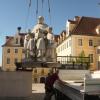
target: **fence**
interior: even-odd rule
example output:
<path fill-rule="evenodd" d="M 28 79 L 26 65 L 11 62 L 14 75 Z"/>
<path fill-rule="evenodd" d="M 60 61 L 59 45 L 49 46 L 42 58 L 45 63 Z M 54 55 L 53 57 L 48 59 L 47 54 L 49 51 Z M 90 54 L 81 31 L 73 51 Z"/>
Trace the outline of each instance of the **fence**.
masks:
<path fill-rule="evenodd" d="M 62 64 L 62 68 L 73 69 L 88 69 L 90 66 L 90 57 L 86 57 L 72 56 L 57 56 L 57 62 L 60 62 Z"/>

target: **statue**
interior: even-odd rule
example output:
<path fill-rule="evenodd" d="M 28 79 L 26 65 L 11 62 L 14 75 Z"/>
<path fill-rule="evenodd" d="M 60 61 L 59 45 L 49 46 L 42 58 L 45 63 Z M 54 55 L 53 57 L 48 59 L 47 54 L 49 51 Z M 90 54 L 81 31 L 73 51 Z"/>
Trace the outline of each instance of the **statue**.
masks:
<path fill-rule="evenodd" d="M 52 32 L 52 27 L 48 27 L 48 32 L 47 37 L 49 44 L 53 44 L 54 42 L 54 36 Z"/>
<path fill-rule="evenodd" d="M 39 61 L 42 61 L 45 56 L 45 50 L 46 50 L 44 38 L 44 34 L 43 34 L 41 29 L 37 29 L 37 32 L 35 33 L 36 45 L 37 53 L 37 57 Z"/>
<path fill-rule="evenodd" d="M 37 24 L 35 25 L 31 33 L 30 32 L 30 36 L 29 34 L 27 35 L 31 38 L 26 41 L 28 42 L 26 47 L 26 45 L 25 46 L 24 45 L 25 51 L 27 47 L 27 50 L 28 54 L 27 54 L 29 58 L 30 58 L 34 60 L 35 57 L 37 61 L 44 61 L 42 62 L 49 61 L 53 61 L 50 59 L 54 59 L 55 57 L 55 49 L 54 40 L 54 36 L 52 32 L 52 27 L 48 27 L 48 25 L 44 23 L 44 18 L 41 16 L 39 16 Z M 25 38 L 25 40 L 27 36 L 26 34 Z"/>
<path fill-rule="evenodd" d="M 29 34 L 30 38 L 28 42 L 27 47 L 29 58 L 33 59 L 35 56 L 35 45 L 34 34 L 30 33 Z"/>
<path fill-rule="evenodd" d="M 47 29 L 48 25 L 44 23 L 44 17 L 43 16 L 39 16 L 38 19 L 37 23 L 34 27 L 32 31 L 32 33 L 36 33 L 37 29 L 40 29 L 44 31 Z"/>
<path fill-rule="evenodd" d="M 24 44 L 24 48 L 25 58 L 28 58 L 27 48 L 28 42 L 30 38 L 29 34 L 27 34 L 26 36 L 25 34 Z"/>
<path fill-rule="evenodd" d="M 58 63 L 56 61 L 56 43 L 54 41 L 54 36 L 52 30 L 52 28 L 50 27 L 48 27 L 48 25 L 44 23 L 44 18 L 41 16 L 39 16 L 37 24 L 35 25 L 32 31 L 28 31 L 28 33 L 29 34 L 25 35 L 24 43 L 25 57 L 26 58 L 22 59 L 22 62 L 20 63 L 16 63 L 17 69 L 17 70 L 21 68 L 23 69 L 21 70 L 26 70 L 27 68 L 27 70 L 31 68 L 32 69 L 36 67 L 57 67 L 58 65 Z"/>
<path fill-rule="evenodd" d="M 47 37 L 48 41 L 48 46 L 47 50 L 46 54 L 47 52 L 46 57 L 48 61 L 50 61 L 55 60 L 53 59 L 57 56 L 55 54 L 57 53 L 55 51 L 56 47 L 54 41 L 54 36 L 52 31 L 52 27 L 48 27 L 47 31 L 48 31 Z"/>

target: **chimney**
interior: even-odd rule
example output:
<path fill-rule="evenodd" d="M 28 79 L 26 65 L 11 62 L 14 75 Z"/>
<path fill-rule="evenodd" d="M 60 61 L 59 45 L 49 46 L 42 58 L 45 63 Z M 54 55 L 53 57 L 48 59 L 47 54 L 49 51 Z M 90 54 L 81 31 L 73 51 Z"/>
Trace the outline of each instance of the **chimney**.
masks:
<path fill-rule="evenodd" d="M 19 34 L 21 30 L 21 27 L 18 27 L 17 30 Z"/>
<path fill-rule="evenodd" d="M 81 17 L 79 16 L 75 16 L 74 21 L 79 21 Z"/>
<path fill-rule="evenodd" d="M 6 41 L 8 41 L 9 40 L 9 36 L 6 36 Z"/>
<path fill-rule="evenodd" d="M 31 29 L 28 29 L 28 33 L 31 33 Z"/>

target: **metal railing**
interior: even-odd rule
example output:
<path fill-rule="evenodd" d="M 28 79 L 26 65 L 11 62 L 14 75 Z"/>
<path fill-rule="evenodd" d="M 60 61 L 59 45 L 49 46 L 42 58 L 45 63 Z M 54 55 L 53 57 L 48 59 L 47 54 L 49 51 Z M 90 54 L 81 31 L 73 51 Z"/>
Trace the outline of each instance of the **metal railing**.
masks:
<path fill-rule="evenodd" d="M 89 69 L 90 67 L 90 57 L 86 57 L 72 56 L 57 56 L 57 62 L 61 63 L 62 64 L 62 68 L 73 69 Z"/>

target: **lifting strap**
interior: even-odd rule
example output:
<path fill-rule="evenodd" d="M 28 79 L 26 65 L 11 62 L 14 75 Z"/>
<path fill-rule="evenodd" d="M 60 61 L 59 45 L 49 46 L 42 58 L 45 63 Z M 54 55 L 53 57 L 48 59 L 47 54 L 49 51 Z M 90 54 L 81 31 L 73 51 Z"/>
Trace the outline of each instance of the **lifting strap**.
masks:
<path fill-rule="evenodd" d="M 48 0 L 48 9 L 50 21 L 50 26 L 51 24 L 51 11 L 50 4 L 50 0 Z"/>
<path fill-rule="evenodd" d="M 38 16 L 38 0 L 37 0 L 37 4 L 36 15 L 36 20 Z"/>
<path fill-rule="evenodd" d="M 30 0 L 29 1 L 28 10 L 26 18 L 25 27 L 25 31 L 27 31 L 28 23 L 30 13 L 30 9 L 32 1 Z"/>
<path fill-rule="evenodd" d="M 31 7 L 31 0 L 29 2 L 29 7 Z"/>
<path fill-rule="evenodd" d="M 42 14 L 43 16 L 43 12 L 44 0 L 42 0 Z"/>

